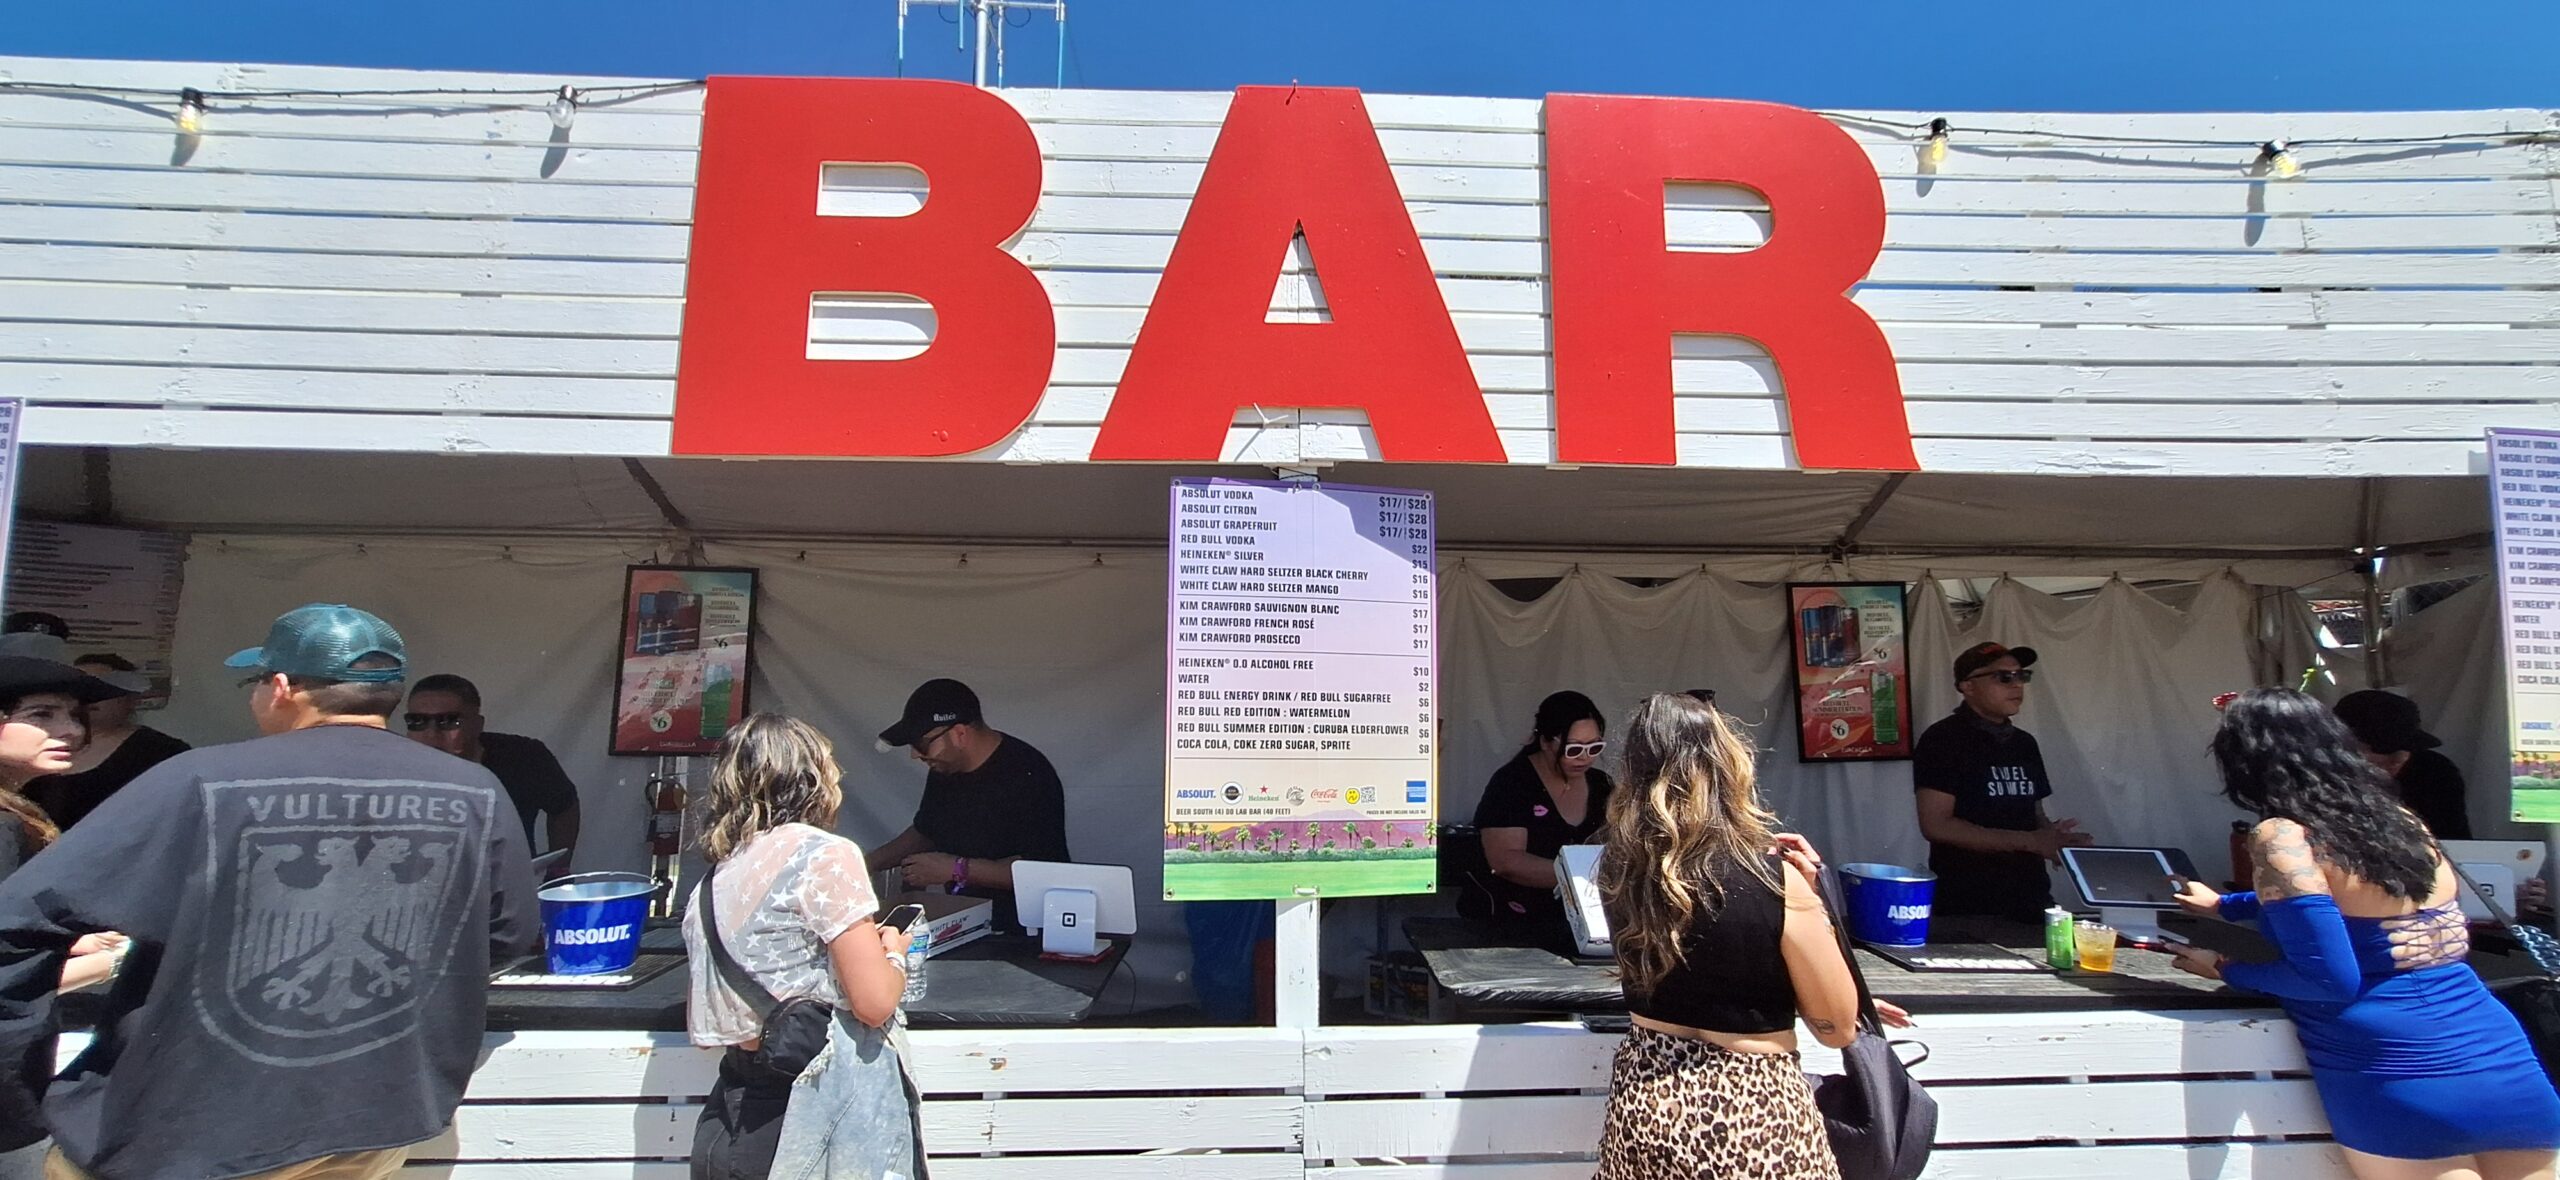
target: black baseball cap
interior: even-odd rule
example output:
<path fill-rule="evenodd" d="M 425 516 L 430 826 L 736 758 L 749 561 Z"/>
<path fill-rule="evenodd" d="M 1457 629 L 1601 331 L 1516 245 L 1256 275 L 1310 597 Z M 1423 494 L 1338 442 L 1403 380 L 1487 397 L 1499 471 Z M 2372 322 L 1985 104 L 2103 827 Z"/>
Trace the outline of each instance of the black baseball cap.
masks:
<path fill-rule="evenodd" d="M 57 693 L 70 696 L 83 703 L 94 703 L 134 694 L 129 690 L 110 684 L 68 664 L 46 659 L 14 655 L 0 657 L 0 698 L 15 699 L 41 693 Z"/>
<path fill-rule="evenodd" d="M 2387 691 L 2369 689 L 2347 694 L 2332 709 L 2340 721 L 2367 747 L 2379 753 L 2396 753 L 2438 748 L 2443 742 L 2422 729 L 2418 705 L 2407 698 Z"/>
<path fill-rule="evenodd" d="M 2031 667 L 2038 660 L 2038 653 L 2031 647 L 2008 647 L 1997 643 L 1985 642 L 1973 646 L 1959 654 L 1954 662 L 1954 680 L 1960 683 L 2003 658 L 2014 658 L 2021 668 Z"/>
<path fill-rule="evenodd" d="M 937 678 L 920 685 L 909 697 L 900 720 L 878 734 L 880 743 L 887 747 L 909 746 L 931 730 L 953 724 L 979 724 L 983 719 L 979 698 L 969 687 L 955 679 Z"/>

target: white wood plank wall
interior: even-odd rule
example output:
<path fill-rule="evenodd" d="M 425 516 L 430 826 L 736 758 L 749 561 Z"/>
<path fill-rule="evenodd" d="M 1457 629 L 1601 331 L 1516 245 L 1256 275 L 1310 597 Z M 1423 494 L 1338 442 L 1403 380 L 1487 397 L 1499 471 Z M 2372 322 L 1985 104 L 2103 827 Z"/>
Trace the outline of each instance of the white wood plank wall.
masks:
<path fill-rule="evenodd" d="M 539 100 L 502 112 L 442 110 L 429 99 L 216 103 L 201 136 L 186 146 L 167 117 L 181 86 L 209 89 L 547 88 L 617 79 L 0 58 L 0 79 L 153 88 L 165 101 L 0 92 L 0 393 L 37 401 L 26 434 L 32 442 L 659 455 L 667 451 L 701 91 L 592 105 L 555 141 Z M 2533 110 L 2211 116 L 1880 113 L 1903 123 L 1945 114 L 1957 130 L 1944 168 L 1928 176 L 1906 132 L 1849 118 L 1883 179 L 1889 246 L 1857 298 L 1883 322 L 1899 362 L 1922 464 L 1931 471 L 2324 475 L 2467 474 L 2487 425 L 2560 426 L 2560 142 L 2477 142 L 2298 148 L 2305 173 L 2293 182 L 2251 176 L 2254 148 L 2171 144 L 2188 139 L 2407 138 L 2560 129 L 2560 113 Z M 1045 198 L 1012 252 L 1035 267 L 1058 305 L 1059 350 L 1051 387 L 1029 426 L 983 459 L 1080 462 L 1087 455 L 1229 101 L 1223 93 L 1003 92 L 1030 119 L 1045 152 Z M 1540 103 L 1371 95 L 1367 102 L 1513 463 L 1551 459 Z M 1792 464 L 1775 367 L 1753 345 L 1729 338 L 1682 338 L 1674 365 L 1681 463 L 1739 468 Z M 1229 456 L 1263 462 L 1354 460 L 1373 455 L 1357 413 L 1269 409 L 1239 417 Z M 893 305 L 828 307 L 812 318 L 811 354 L 822 358 L 912 353 L 932 332 L 930 311 Z M 1767 231 L 1768 211 L 1736 189 L 1674 190 L 1666 223 L 1677 244 L 1745 249 Z M 831 175 L 825 202 L 835 212 L 913 201 L 893 169 Z M 1310 317 L 1315 283 L 1278 283 L 1276 307 Z M 2146 143 L 2087 143 L 2061 133 L 2128 136 Z"/>
<path fill-rule="evenodd" d="M 1584 1180 L 1591 1174 L 1616 1038 L 1550 1024 L 1278 1029 L 926 1032 L 913 1037 L 934 1174 L 943 1180 L 1065 1180 L 1108 1175 L 1146 1180 Z M 1931 1180 L 2015 1180 L 2070 1175 L 2084 1179 L 2337 1180 L 2345 1176 L 2290 1024 L 2270 1012 L 2097 1012 L 1995 1017 L 1933 1017 L 1914 1033 L 1933 1053 L 1916 1071 L 1942 1106 Z M 672 1033 L 540 1032 L 493 1036 L 451 1132 L 417 1149 L 406 1175 L 474 1180 L 677 1180 L 716 1060 Z M 1837 1072 L 1837 1054 L 1808 1051 L 1808 1069 Z"/>

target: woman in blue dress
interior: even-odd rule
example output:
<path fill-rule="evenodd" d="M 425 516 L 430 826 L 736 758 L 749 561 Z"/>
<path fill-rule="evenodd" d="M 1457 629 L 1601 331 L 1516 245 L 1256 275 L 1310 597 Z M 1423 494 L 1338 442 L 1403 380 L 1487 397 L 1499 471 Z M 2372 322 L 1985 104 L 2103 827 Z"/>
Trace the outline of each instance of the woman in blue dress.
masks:
<path fill-rule="evenodd" d="M 2251 839 L 2256 891 L 2222 896 L 2189 881 L 2180 902 L 2236 920 L 2254 920 L 2283 956 L 2275 963 L 2242 963 L 2190 946 L 2178 954 L 2182 969 L 2278 999 L 2296 1026 L 2334 1134 L 2358 1180 L 2533 1180 L 2552 1177 L 2560 1143 L 2560 1095 L 2543 1073 L 2517 1021 L 2488 991 L 2466 962 L 2469 935 L 2457 902 L 2459 881 L 2418 819 L 2404 808 L 2326 707 L 2303 693 L 2262 688 L 2229 703 L 2212 747 L 2229 800 L 2262 817 Z"/>

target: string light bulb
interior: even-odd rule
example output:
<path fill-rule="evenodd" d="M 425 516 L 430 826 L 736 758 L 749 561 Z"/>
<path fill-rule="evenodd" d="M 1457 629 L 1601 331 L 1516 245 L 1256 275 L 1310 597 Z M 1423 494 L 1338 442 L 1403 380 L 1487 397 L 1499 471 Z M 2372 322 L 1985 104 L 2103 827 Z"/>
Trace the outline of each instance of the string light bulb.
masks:
<path fill-rule="evenodd" d="M 2297 178 L 2303 169 L 2288 140 L 2276 139 L 2262 144 L 2258 163 L 2266 174 L 2278 180 L 2289 180 Z"/>
<path fill-rule="evenodd" d="M 577 113 L 579 104 L 577 92 L 573 86 L 563 85 L 546 108 L 550 120 L 556 129 L 567 130 L 572 126 Z"/>
<path fill-rule="evenodd" d="M 180 133 L 191 136 L 199 133 L 207 110 L 204 94 L 196 88 L 184 88 L 181 92 L 175 116 L 175 124 Z"/>
<path fill-rule="evenodd" d="M 1930 171 L 1934 172 L 1943 166 L 1948 156 L 1951 127 L 1948 118 L 1936 117 L 1930 121 L 1923 149 L 1923 158 Z"/>

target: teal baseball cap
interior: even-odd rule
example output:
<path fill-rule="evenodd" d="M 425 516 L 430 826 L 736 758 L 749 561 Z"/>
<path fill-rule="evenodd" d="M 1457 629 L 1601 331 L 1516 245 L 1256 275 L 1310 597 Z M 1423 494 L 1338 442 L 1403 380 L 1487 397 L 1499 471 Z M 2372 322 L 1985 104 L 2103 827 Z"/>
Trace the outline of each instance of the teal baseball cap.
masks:
<path fill-rule="evenodd" d="M 303 678 L 361 683 L 397 683 L 406 679 L 405 645 L 397 631 L 379 617 L 350 605 L 310 604 L 286 613 L 273 622 L 264 646 L 242 650 L 225 661 L 225 666 Z M 387 667 L 357 669 L 354 665 L 373 657 L 387 657 L 393 662 Z"/>

